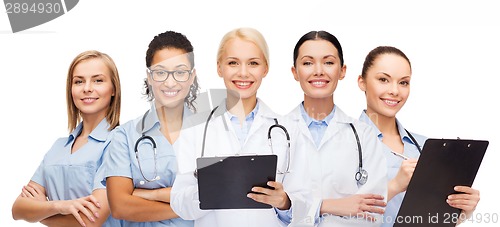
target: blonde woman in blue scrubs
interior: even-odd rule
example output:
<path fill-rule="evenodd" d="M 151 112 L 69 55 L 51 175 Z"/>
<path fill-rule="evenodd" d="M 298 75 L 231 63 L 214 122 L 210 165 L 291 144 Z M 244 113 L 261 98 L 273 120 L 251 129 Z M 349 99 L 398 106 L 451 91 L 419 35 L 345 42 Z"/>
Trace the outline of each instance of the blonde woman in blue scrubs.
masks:
<path fill-rule="evenodd" d="M 312 206 L 309 210 L 309 223 L 315 223 L 319 226 L 379 226 L 386 202 L 387 186 L 385 160 L 381 150 L 381 144 L 375 137 L 373 129 L 367 125 L 352 118 L 345 114 L 334 101 L 334 93 L 340 80 L 345 77 L 346 69 L 344 62 L 342 47 L 335 36 L 325 31 L 311 31 L 301 37 L 294 48 L 292 72 L 295 80 L 299 82 L 304 94 L 304 99 L 287 117 L 297 124 L 300 133 L 296 141 L 296 149 L 306 153 L 307 168 L 306 170 L 308 178 L 304 180 L 303 184 L 309 185 L 313 196 Z M 365 170 L 368 178 L 362 177 Z"/>
<path fill-rule="evenodd" d="M 410 61 L 402 51 L 394 47 L 388 46 L 380 46 L 369 52 L 364 61 L 362 72 L 358 79 L 359 88 L 364 91 L 366 96 L 367 108 L 361 113 L 360 120 L 372 126 L 376 131 L 378 139 L 383 142 L 383 152 L 387 160 L 388 182 L 388 203 L 384 215 L 383 226 L 393 226 L 410 180 L 421 152 L 419 150 L 423 146 L 427 138 L 423 136 L 407 131 L 396 117 L 397 112 L 403 107 L 409 96 L 412 73 Z M 479 191 L 466 186 L 456 186 L 455 191 L 460 194 L 452 194 L 447 199 L 448 205 L 462 210 L 460 217 L 470 217 L 480 199 Z M 465 220 L 461 219 L 459 223 Z"/>
<path fill-rule="evenodd" d="M 39 222 L 48 226 L 106 226 L 112 227 L 120 225 L 119 221 L 111 217 L 105 188 L 101 185 L 102 174 L 100 170 L 103 155 L 109 143 L 112 129 L 119 125 L 121 95 L 118 71 L 112 59 L 106 54 L 96 51 L 87 51 L 78 55 L 72 62 L 68 72 L 66 93 L 68 116 L 68 128 L 73 132 L 67 137 L 58 139 L 47 153 L 29 183 L 23 188 L 21 193 L 14 203 L 12 209 L 12 215 L 15 220 L 24 220 L 30 222 Z"/>
<path fill-rule="evenodd" d="M 151 108 L 139 117 L 122 125 L 115 133 L 105 160 L 105 179 L 111 210 L 113 217 L 123 220 L 124 226 L 154 227 L 165 226 L 187 227 L 193 226 L 193 222 L 180 219 L 170 206 L 170 192 L 178 170 L 176 158 L 178 152 L 183 152 L 179 147 L 178 138 L 182 137 L 181 129 L 184 123 L 184 119 L 195 110 L 193 102 L 196 98 L 198 89 L 192 44 L 183 34 L 172 31 L 166 31 L 154 37 L 150 43 L 146 52 L 146 93 L 151 103 Z M 153 146 L 157 146 L 154 152 Z"/>

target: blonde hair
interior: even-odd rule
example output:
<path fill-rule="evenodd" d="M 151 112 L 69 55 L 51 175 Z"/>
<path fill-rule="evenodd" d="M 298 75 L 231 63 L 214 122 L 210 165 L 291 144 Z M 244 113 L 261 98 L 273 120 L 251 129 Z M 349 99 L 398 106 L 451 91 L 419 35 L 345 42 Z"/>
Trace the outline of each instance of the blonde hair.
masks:
<path fill-rule="evenodd" d="M 220 43 L 217 55 L 217 62 L 220 62 L 223 54 L 225 51 L 225 47 L 228 41 L 237 38 L 254 43 L 262 52 L 264 56 L 267 67 L 269 68 L 269 52 L 267 43 L 265 39 L 261 33 L 257 30 L 253 28 L 244 27 L 242 28 L 238 28 L 231 31 L 225 34 Z"/>
<path fill-rule="evenodd" d="M 104 53 L 94 50 L 90 50 L 81 53 L 75 57 L 70 65 L 67 76 L 66 91 L 67 114 L 68 116 L 68 128 L 70 132 L 74 130 L 80 121 L 81 123 L 82 117 L 80 111 L 76 106 L 73 101 L 72 93 L 73 75 L 75 67 L 80 63 L 86 60 L 93 59 L 100 59 L 107 67 L 111 73 L 110 78 L 113 86 L 114 96 L 111 97 L 110 105 L 106 112 L 106 120 L 110 126 L 107 130 L 111 130 L 119 125 L 120 114 L 121 100 L 121 89 L 119 76 L 117 68 L 114 62 L 111 57 Z"/>

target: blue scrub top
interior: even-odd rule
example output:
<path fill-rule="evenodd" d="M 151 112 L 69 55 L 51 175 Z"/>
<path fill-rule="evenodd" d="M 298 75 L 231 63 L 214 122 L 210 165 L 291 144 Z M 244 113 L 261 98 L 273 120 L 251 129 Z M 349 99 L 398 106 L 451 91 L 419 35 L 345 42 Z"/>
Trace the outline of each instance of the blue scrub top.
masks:
<path fill-rule="evenodd" d="M 94 189 L 104 189 L 104 187 L 100 182 L 103 176 L 99 170 L 102 164 L 103 156 L 111 138 L 111 132 L 108 131 L 109 125 L 105 118 L 103 119 L 88 137 L 88 142 L 75 152 L 71 154 L 71 150 L 76 138 L 81 132 L 83 127 L 81 122 L 72 133 L 67 137 L 61 138 L 56 141 L 46 155 L 34 174 L 31 180 L 41 185 L 45 188 L 47 196 L 50 201 L 59 200 L 71 200 L 91 195 Z M 120 226 L 119 221 L 114 219 L 109 215 L 107 222 L 103 226 L 107 227 Z"/>
<path fill-rule="evenodd" d="M 124 177 L 132 179 L 135 188 L 154 189 L 172 187 L 175 179 L 178 168 L 175 152 L 173 147 L 160 131 L 160 125 L 155 106 L 153 105 L 147 114 L 144 123 L 144 129 L 142 126 L 143 115 L 120 126 L 114 134 L 104 163 L 104 176 L 102 179 L 104 185 L 106 177 L 117 176 Z M 194 222 L 177 218 L 156 222 L 133 222 L 123 220 L 124 226 L 144 227 L 157 226 L 180 226 L 192 227 Z M 135 147 L 136 143 L 143 133 L 153 138 L 156 144 L 156 150 L 157 154 L 155 159 L 151 141 L 144 139 L 139 142 L 138 151 L 142 172 L 146 178 L 151 179 L 155 178 L 155 165 L 157 175 L 161 179 L 151 182 L 147 182 L 141 174 L 135 152 Z M 185 106 L 183 118 L 193 113 Z M 145 184 L 139 184 L 143 180 Z"/>
<path fill-rule="evenodd" d="M 393 226 L 404 197 L 406 192 L 403 192 L 396 195 L 388 202 L 385 210 L 383 224 L 380 226 L 385 227 L 389 227 Z M 402 124 L 396 119 L 396 122 L 401 139 L 404 145 L 404 150 L 403 154 L 407 157 L 416 159 L 421 155 L 416 145 L 411 139 Z M 387 172 L 388 181 L 392 180 L 396 176 L 403 161 L 403 159 L 391 153 L 391 149 L 387 145 L 383 144 L 383 152 L 386 158 L 388 167 Z M 363 110 L 359 120 L 364 122 L 368 124 L 374 128 L 379 140 L 383 140 L 383 135 L 377 127 L 371 120 L 367 115 Z M 416 140 L 421 149 L 427 139 L 427 138 L 421 135 L 410 133 Z"/>

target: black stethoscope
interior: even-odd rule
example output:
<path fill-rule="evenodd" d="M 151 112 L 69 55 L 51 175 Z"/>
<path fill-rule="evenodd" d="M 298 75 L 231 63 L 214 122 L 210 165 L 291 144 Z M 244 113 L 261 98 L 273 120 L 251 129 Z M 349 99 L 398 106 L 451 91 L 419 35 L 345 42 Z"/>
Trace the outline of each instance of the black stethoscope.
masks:
<path fill-rule="evenodd" d="M 358 183 L 360 185 L 364 185 L 367 181 L 368 177 L 368 173 L 364 168 L 363 170 L 362 155 L 362 151 L 359 137 L 355 128 L 353 124 L 349 123 L 352 129 L 356 139 L 358 149 L 358 153 L 359 163 L 358 170 L 355 174 L 355 179 Z M 420 153 L 421 153 L 421 149 L 418 143 L 411 133 L 405 129 L 405 130 L 410 138 L 417 148 Z"/>
<path fill-rule="evenodd" d="M 287 142 L 286 157 L 286 166 L 285 171 L 279 170 L 278 169 L 276 173 L 284 175 L 290 172 L 289 170 L 290 162 L 290 138 L 289 134 L 287 130 L 284 126 L 279 124 L 277 119 L 275 118 L 274 117 L 275 124 L 270 126 L 268 130 L 268 140 L 269 144 L 272 154 L 274 154 L 272 143 L 272 140 L 271 133 L 274 128 L 278 128 L 282 130 L 285 134 Z M 205 157 L 204 156 L 205 146 L 206 136 L 208 125 L 211 119 L 215 112 L 218 108 L 218 106 L 212 110 L 207 119 L 206 122 L 203 135 L 202 147 L 201 158 Z M 194 174 L 196 178 L 197 176 L 197 170 L 195 170 Z M 224 122 L 225 126 L 227 131 L 228 129 L 226 123 Z M 283 182 L 284 178 L 284 176 L 282 180 Z"/>
<path fill-rule="evenodd" d="M 135 155 L 138 163 L 139 170 L 141 174 L 144 179 L 139 182 L 142 186 L 143 185 L 147 182 L 152 182 L 160 179 L 160 176 L 158 175 L 157 168 L 157 146 L 155 140 L 150 136 L 145 135 L 144 130 L 145 119 L 148 113 L 149 113 L 149 109 L 143 116 L 141 124 L 141 128 L 142 136 L 136 141 L 134 151 L 135 151 Z M 141 141 L 143 141 L 144 140 L 149 140 L 151 143 L 153 149 L 154 159 L 154 177 L 152 178 L 147 178 L 144 174 L 142 170 L 140 162 L 139 155 L 138 147 Z"/>

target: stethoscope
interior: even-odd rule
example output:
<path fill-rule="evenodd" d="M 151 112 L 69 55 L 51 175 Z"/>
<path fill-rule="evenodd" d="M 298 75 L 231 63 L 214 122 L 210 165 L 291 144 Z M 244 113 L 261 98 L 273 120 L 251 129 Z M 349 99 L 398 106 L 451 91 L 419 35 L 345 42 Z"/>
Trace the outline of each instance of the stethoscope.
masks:
<path fill-rule="evenodd" d="M 355 174 L 355 180 L 359 183 L 357 184 L 364 185 L 367 181 L 368 177 L 368 173 L 364 168 L 363 170 L 362 154 L 362 150 L 359 137 L 355 128 L 353 124 L 351 123 L 349 123 L 352 129 L 356 139 L 358 151 L 358 154 L 359 164 L 357 172 Z"/>
<path fill-rule="evenodd" d="M 285 174 L 289 173 L 290 172 L 289 168 L 290 164 L 290 138 L 289 134 L 287 130 L 284 126 L 279 124 L 277 119 L 275 118 L 274 117 L 275 124 L 271 125 L 268 130 L 268 143 L 270 147 L 272 155 L 273 153 L 274 155 L 274 150 L 273 150 L 271 133 L 274 128 L 278 128 L 282 130 L 285 134 L 287 143 L 286 154 L 286 167 L 284 171 L 283 171 L 279 169 L 278 168 L 277 173 L 283 175 L 282 181 L 284 180 Z M 204 156 L 205 146 L 206 136 L 208 125 L 211 119 L 218 107 L 218 106 L 213 109 L 209 115 L 205 124 L 204 132 L 203 134 L 202 147 L 201 158 L 205 157 Z M 223 119 L 226 130 L 227 131 L 229 130 L 226 123 Z M 197 176 L 197 170 L 195 170 L 194 174 L 196 178 Z"/>
<path fill-rule="evenodd" d="M 349 123 L 352 129 L 356 139 L 358 150 L 359 165 L 358 168 L 357 172 L 355 174 L 355 180 L 357 181 L 359 185 L 364 185 L 367 181 L 368 177 L 368 173 L 364 168 L 363 170 L 362 154 L 362 150 L 359 137 L 355 128 L 353 124 Z M 417 148 L 420 153 L 421 153 L 421 149 L 418 143 L 411 133 L 405 129 L 405 130 L 410 138 Z"/>
<path fill-rule="evenodd" d="M 143 116 L 141 124 L 141 128 L 142 136 L 136 141 L 134 151 L 135 149 L 135 154 L 138 164 L 139 170 L 144 180 L 139 181 L 140 185 L 144 185 L 147 182 L 152 182 L 160 179 L 160 176 L 158 175 L 157 168 L 157 152 L 156 148 L 157 148 L 155 140 L 152 137 L 145 135 L 144 130 L 145 119 L 148 113 L 149 113 L 149 109 Z M 152 178 L 147 178 L 144 174 L 142 170 L 140 162 L 139 155 L 138 147 L 141 141 L 143 141 L 144 140 L 148 140 L 151 142 L 153 150 L 154 158 L 154 177 Z"/>

